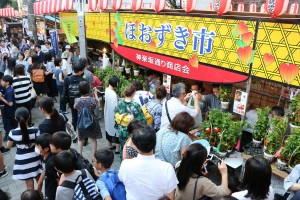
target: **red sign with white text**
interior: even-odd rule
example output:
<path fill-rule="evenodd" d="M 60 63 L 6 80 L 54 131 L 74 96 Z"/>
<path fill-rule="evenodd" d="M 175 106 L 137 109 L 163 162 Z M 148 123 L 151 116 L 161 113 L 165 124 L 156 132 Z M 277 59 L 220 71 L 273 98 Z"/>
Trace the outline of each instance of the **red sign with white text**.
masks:
<path fill-rule="evenodd" d="M 248 76 L 243 75 L 225 70 L 220 69 L 208 66 L 202 64 L 198 64 L 198 66 L 192 66 L 189 61 L 175 58 L 153 53 L 135 49 L 122 46 L 115 47 L 112 43 L 111 46 L 114 50 L 123 57 L 142 66 L 174 76 L 206 82 L 223 83 L 231 83 L 242 82 L 247 80 Z"/>

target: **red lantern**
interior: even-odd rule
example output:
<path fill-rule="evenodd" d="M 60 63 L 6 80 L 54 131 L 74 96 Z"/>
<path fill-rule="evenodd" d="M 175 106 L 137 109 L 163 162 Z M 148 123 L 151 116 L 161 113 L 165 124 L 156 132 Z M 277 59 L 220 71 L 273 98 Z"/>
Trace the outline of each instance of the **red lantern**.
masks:
<path fill-rule="evenodd" d="M 157 12 L 159 12 L 163 10 L 164 9 L 165 9 L 166 4 L 166 0 L 154 0 L 154 10 Z"/>
<path fill-rule="evenodd" d="M 0 11 L 0 16 L 3 16 L 3 12 L 1 8 Z"/>
<path fill-rule="evenodd" d="M 249 12 L 254 13 L 255 13 L 257 9 L 257 5 L 254 3 L 253 2 L 250 6 Z"/>
<path fill-rule="evenodd" d="M 214 3 L 209 3 L 209 9 L 210 11 L 214 11 L 213 4 Z"/>
<path fill-rule="evenodd" d="M 181 0 L 181 5 L 183 10 L 187 13 L 189 13 L 194 10 L 194 9 L 196 5 L 196 0 Z"/>
<path fill-rule="evenodd" d="M 41 7 L 43 7 L 42 12 L 42 14 L 46 14 L 47 12 L 47 3 L 48 2 L 44 1 L 42 3 L 43 6 Z"/>
<path fill-rule="evenodd" d="M 50 0 L 46 0 L 46 13 L 49 14 L 50 12 L 51 4 Z"/>
<path fill-rule="evenodd" d="M 99 9 L 102 10 L 106 10 L 108 7 L 108 0 L 99 0 L 98 3 Z"/>
<path fill-rule="evenodd" d="M 238 7 L 237 11 L 240 12 L 244 12 L 244 4 L 240 3 L 239 5 L 238 3 Z"/>
<path fill-rule="evenodd" d="M 122 4 L 122 0 L 112 0 L 112 6 L 113 10 L 117 11 L 118 10 L 121 8 Z"/>
<path fill-rule="evenodd" d="M 231 1 L 232 0 L 214 0 L 213 7 L 213 9 L 219 14 L 217 15 L 221 15 L 225 13 L 230 9 Z"/>
<path fill-rule="evenodd" d="M 37 2 L 35 2 L 34 5 L 34 14 L 37 14 Z"/>
<path fill-rule="evenodd" d="M 298 14 L 299 4 L 295 2 L 296 3 L 292 3 L 290 6 L 289 14 L 295 15 Z"/>
<path fill-rule="evenodd" d="M 265 7 L 265 3 L 261 5 L 260 11 L 261 13 L 265 13 L 266 11 Z"/>
<path fill-rule="evenodd" d="M 55 13 L 55 0 L 49 0 L 50 2 L 50 13 Z"/>
<path fill-rule="evenodd" d="M 287 9 L 289 2 L 289 0 L 267 0 L 266 3 L 266 8 L 268 13 L 272 15 L 271 16 L 272 18 L 276 18 L 281 15 L 285 13 Z"/>
<path fill-rule="evenodd" d="M 141 9 L 143 0 L 132 0 L 132 10 L 135 12 Z"/>
<path fill-rule="evenodd" d="M 73 0 L 65 0 L 65 8 L 63 8 L 67 11 L 73 10 Z"/>
<path fill-rule="evenodd" d="M 55 0 L 55 2 L 56 6 L 55 4 L 56 12 L 60 12 L 64 10 L 65 8 L 65 0 Z"/>
<path fill-rule="evenodd" d="M 88 4 L 90 12 L 91 11 L 95 11 L 97 7 L 97 0 L 88 0 Z"/>

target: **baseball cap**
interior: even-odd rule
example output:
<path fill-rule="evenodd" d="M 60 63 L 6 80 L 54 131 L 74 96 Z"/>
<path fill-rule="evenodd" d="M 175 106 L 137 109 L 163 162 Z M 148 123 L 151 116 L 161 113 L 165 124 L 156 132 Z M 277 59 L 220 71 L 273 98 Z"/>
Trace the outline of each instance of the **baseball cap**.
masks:
<path fill-rule="evenodd" d="M 66 47 L 66 49 L 70 49 L 70 45 L 66 45 L 65 49 Z"/>

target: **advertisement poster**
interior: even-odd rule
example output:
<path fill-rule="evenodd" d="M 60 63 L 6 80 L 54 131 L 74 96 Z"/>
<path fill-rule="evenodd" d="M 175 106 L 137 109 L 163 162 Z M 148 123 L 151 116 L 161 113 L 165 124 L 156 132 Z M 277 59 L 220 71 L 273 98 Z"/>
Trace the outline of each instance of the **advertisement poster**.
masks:
<path fill-rule="evenodd" d="M 75 36 L 74 34 L 75 32 L 75 22 L 74 20 L 70 20 L 66 19 L 67 20 L 62 20 L 62 26 L 63 30 L 66 35 L 68 42 L 71 44 L 78 42 L 78 41 Z"/>
<path fill-rule="evenodd" d="M 56 55 L 58 55 L 58 41 L 57 32 L 55 30 L 51 30 L 50 33 L 50 37 L 53 50 L 54 48 L 55 54 Z"/>
<path fill-rule="evenodd" d="M 166 74 L 163 74 L 163 84 L 165 87 L 167 91 L 167 93 L 170 93 L 171 81 L 171 76 Z"/>
<path fill-rule="evenodd" d="M 234 98 L 234 102 L 233 111 L 234 112 L 236 113 L 244 116 L 246 111 L 246 107 L 248 95 L 247 93 L 240 90 L 236 90 Z"/>

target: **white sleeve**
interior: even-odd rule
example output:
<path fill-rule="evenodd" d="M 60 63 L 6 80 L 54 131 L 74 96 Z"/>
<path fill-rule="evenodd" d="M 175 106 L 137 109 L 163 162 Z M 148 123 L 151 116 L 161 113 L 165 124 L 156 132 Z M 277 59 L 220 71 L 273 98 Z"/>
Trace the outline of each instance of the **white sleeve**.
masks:
<path fill-rule="evenodd" d="M 164 194 L 165 193 L 166 194 L 170 193 L 176 189 L 177 187 L 178 181 L 176 176 L 175 171 L 172 165 L 168 163 L 166 164 L 168 164 L 165 176 L 166 183 L 164 184 L 166 184 L 164 188 L 165 188 Z"/>
<path fill-rule="evenodd" d="M 195 117 L 199 114 L 198 113 L 194 108 L 190 108 L 186 106 L 185 105 L 184 111 L 188 113 L 193 117 Z"/>

